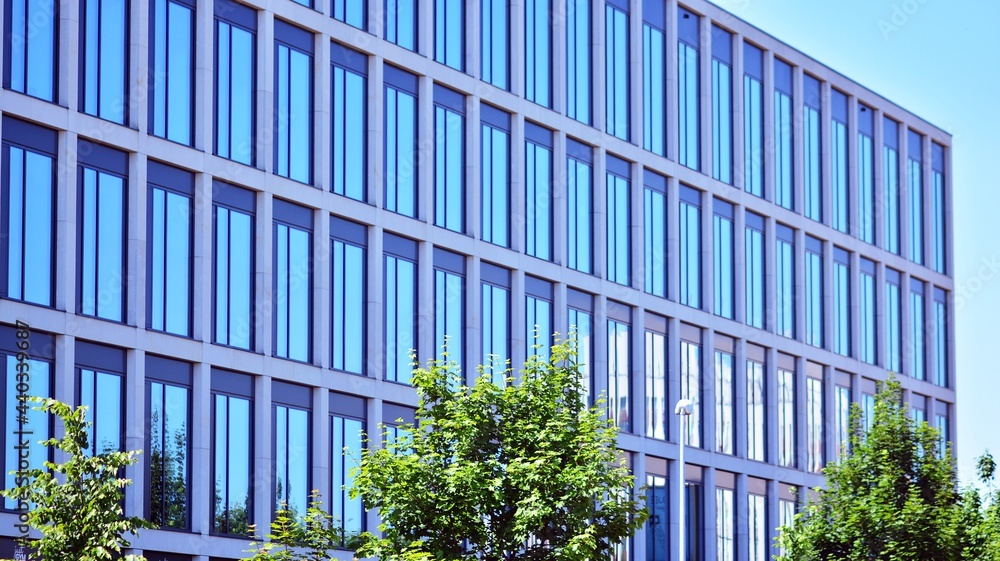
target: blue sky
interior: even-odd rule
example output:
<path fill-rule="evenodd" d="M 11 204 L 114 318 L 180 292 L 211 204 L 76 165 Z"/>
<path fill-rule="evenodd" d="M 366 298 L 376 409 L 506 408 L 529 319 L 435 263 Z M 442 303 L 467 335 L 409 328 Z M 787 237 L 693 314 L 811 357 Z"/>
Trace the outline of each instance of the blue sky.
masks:
<path fill-rule="evenodd" d="M 975 480 L 974 459 L 987 449 L 1000 458 L 1000 382 L 996 356 L 986 352 L 1000 349 L 1000 189 L 993 169 L 1000 160 L 1000 111 L 997 98 L 1000 88 L 1000 2 L 986 0 L 714 0 L 717 5 L 953 134 L 953 188 L 958 394 L 957 434 L 960 478 L 963 484 Z"/>

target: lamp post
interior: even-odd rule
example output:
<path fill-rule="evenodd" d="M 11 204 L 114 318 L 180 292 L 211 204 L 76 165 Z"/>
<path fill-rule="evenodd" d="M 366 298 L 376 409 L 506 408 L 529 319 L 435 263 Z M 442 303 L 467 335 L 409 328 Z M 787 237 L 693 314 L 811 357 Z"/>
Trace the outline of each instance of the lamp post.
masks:
<path fill-rule="evenodd" d="M 678 551 L 677 561 L 685 561 L 685 545 L 685 475 L 684 450 L 686 443 L 686 436 L 688 419 L 693 411 L 693 402 L 689 399 L 685 398 L 679 400 L 675 406 L 675 413 L 681 417 L 681 427 L 679 443 L 679 482 L 678 486 L 679 496 L 679 528 Z"/>

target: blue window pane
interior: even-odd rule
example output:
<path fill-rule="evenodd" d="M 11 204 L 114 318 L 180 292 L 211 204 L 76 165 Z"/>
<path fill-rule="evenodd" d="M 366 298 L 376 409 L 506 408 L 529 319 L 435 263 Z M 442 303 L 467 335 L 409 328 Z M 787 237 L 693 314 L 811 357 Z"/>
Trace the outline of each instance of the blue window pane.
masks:
<path fill-rule="evenodd" d="M 832 139 L 831 168 L 832 192 L 831 196 L 832 210 L 832 226 L 839 231 L 847 233 L 849 229 L 849 224 L 848 159 L 848 143 L 847 124 L 839 121 L 833 121 L 831 133 Z M 861 194 L 859 189 L 859 199 Z"/>
<path fill-rule="evenodd" d="M 386 254 L 385 259 L 385 321 L 386 379 L 403 383 L 409 383 L 411 376 L 411 354 L 416 344 L 416 263 Z"/>
<path fill-rule="evenodd" d="M 697 48 L 684 42 L 678 42 L 678 135 L 679 139 L 678 154 L 679 162 L 683 165 L 696 170 L 700 169 L 700 155 L 699 70 L 699 53 Z"/>
<path fill-rule="evenodd" d="M 147 387 L 150 406 L 147 445 L 149 468 L 149 521 L 156 525 L 169 528 L 186 529 L 189 525 L 189 513 L 190 465 L 189 461 L 190 435 L 188 428 L 190 395 L 187 388 L 159 382 L 150 382 Z"/>
<path fill-rule="evenodd" d="M 910 291 L 910 339 L 909 343 L 910 351 L 910 376 L 918 380 L 926 380 L 926 366 L 925 311 L 924 307 L 925 301 L 923 294 Z"/>
<path fill-rule="evenodd" d="M 629 236 L 630 226 L 629 181 L 621 177 L 607 173 L 607 260 L 608 280 L 628 286 L 630 282 L 630 249 Z"/>
<path fill-rule="evenodd" d="M 791 338 L 795 338 L 794 305 L 795 294 L 794 287 L 794 252 L 793 247 L 790 243 L 777 239 L 775 260 L 776 274 L 775 286 L 776 296 L 776 330 L 779 335 Z"/>
<path fill-rule="evenodd" d="M 696 308 L 701 308 L 701 229 L 700 208 L 682 201 L 680 205 L 680 303 Z"/>
<path fill-rule="evenodd" d="M 50 451 L 39 443 L 51 437 L 50 420 L 47 414 L 37 410 L 28 402 L 27 412 L 18 410 L 19 403 L 17 387 L 19 382 L 18 378 L 24 367 L 18 370 L 19 361 L 15 355 L 7 354 L 4 359 L 5 369 L 4 383 L 5 405 L 3 414 L 4 418 L 4 489 L 13 489 L 17 484 L 15 472 L 20 469 L 21 453 L 27 453 L 28 469 L 44 469 L 44 461 L 50 459 Z M 31 359 L 24 361 L 30 374 L 30 386 L 28 395 L 50 397 L 51 365 L 47 362 Z M 18 508 L 17 501 L 4 497 L 3 508 L 13 510 Z M 23 434 L 30 434 L 27 446 L 23 451 L 16 446 L 22 441 Z M 25 431 L 22 435 L 17 431 Z"/>
<path fill-rule="evenodd" d="M 416 20 L 416 0 L 384 0 L 385 39 L 411 51 L 416 51 L 416 39 L 417 35 Z"/>
<path fill-rule="evenodd" d="M 123 408 L 122 379 L 120 375 L 87 369 L 80 369 L 80 405 L 88 407 L 86 421 L 93 423 L 89 430 L 89 448 L 85 451 L 89 455 L 100 454 L 122 450 L 122 441 L 124 413 Z"/>
<path fill-rule="evenodd" d="M 385 153 L 384 174 L 385 205 L 388 210 L 412 217 L 416 217 L 417 177 L 417 167 L 416 98 L 408 93 L 398 90 L 387 85 L 385 89 Z"/>
<path fill-rule="evenodd" d="M 464 116 L 437 105 L 435 112 L 435 225 L 459 232 L 464 232 L 464 174 L 465 170 L 464 153 Z"/>
<path fill-rule="evenodd" d="M 551 45 L 552 41 L 550 15 L 552 9 L 551 0 L 525 0 L 525 98 L 546 107 L 551 106 Z"/>
<path fill-rule="evenodd" d="M 823 444 L 823 381 L 815 378 L 807 378 L 806 412 L 807 428 L 806 432 L 807 440 L 807 470 L 814 473 L 821 473 L 824 463 Z"/>
<path fill-rule="evenodd" d="M 804 164 L 803 172 L 804 176 L 805 211 L 806 217 L 821 222 L 823 218 L 822 210 L 821 151 L 821 124 L 820 111 L 806 105 L 803 110 Z"/>
<path fill-rule="evenodd" d="M 332 69 L 333 82 L 332 97 L 332 167 L 334 192 L 364 202 L 367 172 L 366 159 L 367 131 L 367 112 L 366 108 L 367 90 L 365 77 L 335 64 Z"/>
<path fill-rule="evenodd" d="M 764 367 L 762 363 L 747 359 L 746 364 L 747 388 L 747 458 L 759 461 L 766 461 L 766 450 L 765 445 L 766 431 L 765 405 L 766 403 L 765 394 L 766 385 Z"/>
<path fill-rule="evenodd" d="M 52 102 L 55 98 L 55 76 L 57 43 L 56 3 L 52 0 L 11 0 L 7 3 L 8 9 L 6 26 L 9 39 L 5 41 L 6 49 L 5 63 L 9 71 L 9 89 Z"/>
<path fill-rule="evenodd" d="M 934 308 L 934 344 L 935 362 L 934 366 L 935 372 L 935 384 L 944 387 L 949 387 L 948 378 L 948 363 L 949 359 L 948 346 L 948 325 L 947 308 L 945 302 L 941 301 L 935 301 Z"/>
<path fill-rule="evenodd" d="M 435 344 L 436 356 L 443 358 L 444 345 L 447 345 L 447 360 L 456 362 L 461 370 L 463 364 L 464 348 L 464 280 L 461 276 L 441 270 L 435 270 Z"/>
<path fill-rule="evenodd" d="M 860 321 L 860 359 L 864 362 L 870 364 L 876 364 L 876 324 L 875 279 L 873 275 L 862 273 L 860 277 L 859 309 Z"/>
<path fill-rule="evenodd" d="M 128 102 L 126 84 L 128 43 L 127 32 L 128 17 L 126 0 L 87 0 L 81 8 L 82 24 L 82 102 L 83 109 L 86 113 L 124 125 Z"/>
<path fill-rule="evenodd" d="M 80 313 L 116 321 L 123 321 L 124 297 L 124 228 L 125 224 L 124 181 L 121 177 L 82 167 L 81 203 L 80 246 Z"/>
<path fill-rule="evenodd" d="M 250 349 L 253 333 L 252 305 L 253 301 L 253 216 L 223 207 L 216 207 L 215 240 L 215 342 L 245 349 Z"/>
<path fill-rule="evenodd" d="M 932 178 L 932 200 L 933 252 L 933 269 L 940 273 L 946 273 L 946 230 L 945 208 L 944 173 L 934 170 Z"/>
<path fill-rule="evenodd" d="M 645 415 L 646 425 L 645 436 L 665 441 L 667 437 L 667 415 L 673 412 L 668 410 L 667 389 L 667 339 L 664 334 L 651 331 L 645 331 L 645 398 L 646 402 Z"/>
<path fill-rule="evenodd" d="M 666 298 L 667 260 L 666 249 L 667 239 L 666 206 L 667 202 L 665 193 L 647 187 L 644 191 L 644 250 L 645 288 L 646 292 Z"/>
<path fill-rule="evenodd" d="M 553 325 L 552 302 L 529 295 L 526 299 L 526 339 L 529 348 L 528 355 L 538 355 L 544 361 L 549 361 L 554 330 Z"/>
<path fill-rule="evenodd" d="M 302 361 L 309 361 L 311 356 L 311 262 L 310 253 L 312 249 L 310 232 L 279 223 L 274 225 L 274 260 L 275 356 Z"/>
<path fill-rule="evenodd" d="M 858 233 L 860 240 L 870 244 L 875 244 L 875 196 L 874 173 L 874 146 L 872 138 L 867 135 L 859 133 L 857 145 L 858 153 L 858 216 L 859 226 Z"/>
<path fill-rule="evenodd" d="M 484 123 L 482 127 L 482 155 L 481 159 L 482 181 L 481 203 L 482 207 L 482 236 L 483 240 L 505 247 L 509 247 L 509 221 L 510 213 L 509 202 L 510 198 L 509 191 L 510 181 L 509 177 L 510 163 L 509 149 L 510 137 L 508 133 L 498 128 L 492 127 Z M 532 145 L 528 144 L 528 150 L 530 155 Z M 529 169 L 533 162 L 529 159 Z M 529 243 L 531 238 L 529 233 Z"/>
<path fill-rule="evenodd" d="M 171 191 L 150 187 L 152 213 L 151 227 L 150 300 L 150 325 L 152 329 L 184 336 L 190 336 L 191 284 L 191 226 L 192 206 L 190 198 Z"/>
<path fill-rule="evenodd" d="M 913 159 L 908 159 L 908 166 L 909 188 L 908 194 L 909 200 L 909 256 L 912 261 L 918 264 L 924 264 L 924 251 L 923 232 L 924 228 L 923 213 L 924 206 L 923 199 L 922 177 L 921 162 Z"/>
<path fill-rule="evenodd" d="M 622 432 L 631 432 L 630 367 L 630 327 L 626 324 L 609 319 L 608 324 L 608 416 Z"/>
<path fill-rule="evenodd" d="M 308 411 L 277 405 L 274 408 L 275 419 L 274 428 L 275 471 L 275 510 L 286 508 L 298 517 L 305 514 L 308 503 L 310 490 L 309 463 L 310 436 Z"/>
<path fill-rule="evenodd" d="M 629 140 L 629 63 L 628 14 L 606 3 L 605 10 L 605 60 L 606 132 L 625 140 Z"/>
<path fill-rule="evenodd" d="M 734 258 L 733 221 L 717 214 L 713 216 L 714 242 L 714 313 L 733 320 L 734 314 Z"/>
<path fill-rule="evenodd" d="M 566 0 L 566 34 L 567 38 L 566 57 L 567 87 L 567 116 L 589 125 L 591 118 L 591 4 L 590 0 Z"/>
<path fill-rule="evenodd" d="M 276 59 L 275 66 L 275 173 L 303 183 L 310 183 L 312 179 L 312 130 L 311 126 L 312 110 L 312 59 L 310 55 L 281 43 L 276 43 L 275 54 Z"/>
<path fill-rule="evenodd" d="M 763 104 L 762 92 L 763 88 L 761 81 L 745 74 L 744 82 L 744 191 L 759 197 L 764 197 L 763 185 L 764 167 Z"/>
<path fill-rule="evenodd" d="M 569 308 L 568 312 L 569 328 L 571 333 L 575 333 L 577 346 L 577 357 L 580 364 L 580 370 L 581 380 L 584 386 L 583 390 L 588 404 L 592 401 L 591 389 L 593 385 L 592 377 L 593 347 L 592 339 L 593 327 L 593 315 L 573 308 Z"/>
<path fill-rule="evenodd" d="M 777 415 L 778 429 L 778 465 L 784 467 L 795 467 L 796 463 L 795 454 L 795 395 L 794 372 L 778 368 L 778 389 L 777 393 L 778 401 Z"/>
<path fill-rule="evenodd" d="M 687 445 L 695 447 L 702 447 L 701 434 L 701 350 L 700 346 L 694 343 L 682 340 L 680 361 L 681 375 L 681 398 L 690 400 L 693 405 L 692 413 L 687 416 L 687 422 L 683 424 L 686 430 L 682 437 Z"/>
<path fill-rule="evenodd" d="M 885 284 L 885 309 L 886 351 L 885 368 L 896 373 L 902 373 L 901 313 L 900 290 L 899 285 L 890 282 Z"/>
<path fill-rule="evenodd" d="M 665 69 L 665 35 L 661 30 L 644 23 L 643 28 L 643 148 L 661 156 L 665 155 L 666 141 L 666 97 L 665 86 L 666 82 Z"/>
<path fill-rule="evenodd" d="M 214 434 L 214 467 L 213 533 L 246 536 L 253 519 L 251 478 L 252 474 L 252 451 L 251 432 L 245 429 L 252 425 L 252 402 L 247 399 L 219 394 L 213 394 Z"/>
<path fill-rule="evenodd" d="M 732 173 L 732 70 L 730 66 L 713 57 L 712 62 L 712 154 L 713 177 L 723 182 L 731 184 L 733 180 Z"/>
<path fill-rule="evenodd" d="M 568 245 L 568 267 L 587 273 L 592 272 L 592 224 L 591 220 L 592 198 L 592 170 L 590 166 L 580 161 L 569 158 L 567 162 L 567 205 Z"/>
<path fill-rule="evenodd" d="M 153 12 L 152 79 L 152 134 L 183 144 L 192 144 L 194 46 L 193 33 L 194 11 L 187 5 L 167 0 L 154 0 Z"/>
<path fill-rule="evenodd" d="M 787 209 L 793 208 L 793 140 L 792 101 L 790 96 L 776 90 L 774 94 L 774 131 L 775 203 Z"/>
<path fill-rule="evenodd" d="M 464 2 L 460 0 L 434 0 L 434 12 L 435 16 L 434 25 L 435 40 L 434 45 L 434 60 L 460 71 L 464 71 Z"/>
<path fill-rule="evenodd" d="M 256 64 L 254 33 L 221 20 L 217 20 L 216 49 L 216 152 L 219 156 L 249 165 L 254 163 L 255 68 Z"/>
<path fill-rule="evenodd" d="M 347 24 L 363 30 L 365 27 L 365 16 L 367 9 L 367 2 L 364 0 L 334 0 L 333 5 L 333 17 Z"/>
<path fill-rule="evenodd" d="M 765 315 L 764 310 L 765 296 L 764 281 L 765 277 L 764 250 L 764 232 L 751 228 L 745 228 L 745 300 L 746 304 L 745 319 L 747 325 L 760 329 L 765 328 Z"/>
<path fill-rule="evenodd" d="M 364 429 L 364 424 L 361 420 L 331 416 L 331 427 L 332 503 L 331 513 L 340 524 L 340 546 L 349 545 L 351 539 L 356 537 L 364 530 L 364 510 L 360 497 L 351 499 L 349 491 L 354 482 L 350 471 L 358 466 L 358 459 L 363 451 L 364 445 L 361 439 L 361 433 Z"/>
<path fill-rule="evenodd" d="M 849 267 L 840 263 L 834 263 L 834 300 L 833 304 L 834 318 L 834 352 L 846 356 L 851 356 L 850 347 L 850 327 L 851 323 L 850 306 L 850 274 Z"/>
<path fill-rule="evenodd" d="M 364 374 L 364 368 L 366 352 L 364 335 L 365 331 L 365 291 L 366 281 L 364 248 L 335 239 L 332 243 L 332 324 L 331 329 L 332 343 L 331 356 L 332 368 L 356 374 Z"/>
<path fill-rule="evenodd" d="M 552 260 L 552 253 L 551 233 L 552 229 L 552 151 L 532 142 L 526 142 L 526 222 L 525 226 L 526 236 L 526 253 L 541 259 Z"/>
<path fill-rule="evenodd" d="M 645 531 L 647 559 L 657 561 L 663 561 L 670 558 L 668 535 L 670 528 L 667 522 L 669 513 L 668 483 L 665 477 L 655 475 L 647 473 L 645 489 L 646 497 L 646 503 L 649 509 L 648 525 Z"/>
<path fill-rule="evenodd" d="M 510 358 L 509 342 L 510 338 L 510 313 L 509 309 L 510 291 L 498 286 L 482 283 L 482 324 L 483 364 L 494 383 L 502 386 L 506 375 L 505 370 L 510 366 L 506 363 Z"/>
<path fill-rule="evenodd" d="M 823 279 L 822 256 L 817 253 L 806 251 L 805 290 L 806 307 L 805 311 L 806 327 L 806 342 L 812 346 L 823 347 L 824 343 L 823 332 Z"/>
<path fill-rule="evenodd" d="M 54 162 L 50 157 L 12 146 L 5 146 L 7 183 L 4 195 L 8 198 L 8 207 L 3 212 L 5 224 L 1 226 L 6 237 L 7 263 L 7 297 L 46 306 L 52 305 L 53 294 L 54 252 L 53 226 L 54 222 Z"/>
<path fill-rule="evenodd" d="M 481 33 L 481 79 L 502 89 L 508 89 L 508 61 L 509 23 L 507 12 L 507 2 L 502 0 L 481 0 L 481 12 L 482 16 Z M 530 6 L 526 6 L 526 15 L 530 18 L 533 14 Z M 529 26 L 525 31 L 528 38 L 532 37 Z M 532 52 L 527 54 L 530 63 Z M 534 46 L 529 42 L 529 49 Z"/>
<path fill-rule="evenodd" d="M 734 358 L 732 354 L 716 350 L 714 358 L 715 374 L 715 439 L 716 451 L 725 454 L 733 454 L 735 447 L 735 412 L 734 371 Z"/>
<path fill-rule="evenodd" d="M 883 176 L 884 180 L 883 207 L 884 235 L 884 249 L 892 253 L 900 254 L 899 236 L 900 231 L 899 218 L 899 199 L 898 154 L 896 150 L 888 146 L 883 146 Z"/>

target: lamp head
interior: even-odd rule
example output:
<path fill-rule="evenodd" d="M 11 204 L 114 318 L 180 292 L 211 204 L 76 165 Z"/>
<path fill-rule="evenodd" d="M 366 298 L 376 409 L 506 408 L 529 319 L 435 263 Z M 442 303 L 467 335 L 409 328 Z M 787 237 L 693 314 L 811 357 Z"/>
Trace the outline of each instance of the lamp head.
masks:
<path fill-rule="evenodd" d="M 678 401 L 675 407 L 675 414 L 680 415 L 691 415 L 693 412 L 693 402 L 689 399 L 685 398 Z"/>

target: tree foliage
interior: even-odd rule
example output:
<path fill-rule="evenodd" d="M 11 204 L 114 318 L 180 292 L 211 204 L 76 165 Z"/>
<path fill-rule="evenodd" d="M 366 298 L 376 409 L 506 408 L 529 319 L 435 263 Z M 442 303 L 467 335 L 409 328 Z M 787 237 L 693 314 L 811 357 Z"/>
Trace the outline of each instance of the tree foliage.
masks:
<path fill-rule="evenodd" d="M 50 438 L 43 443 L 46 447 L 64 452 L 66 460 L 61 463 L 44 461 L 44 469 L 36 468 L 18 474 L 18 486 L 0 491 L 8 499 L 29 502 L 32 506 L 28 513 L 28 525 L 41 533 L 41 538 L 31 543 L 36 558 L 48 561 L 95 561 L 121 558 L 121 550 L 132 545 L 123 536 L 152 526 L 141 518 L 123 516 L 124 488 L 132 482 L 121 476 L 122 470 L 137 461 L 138 451 L 112 451 L 96 454 L 89 450 L 90 442 L 88 431 L 92 424 L 86 420 L 86 407 L 75 408 L 54 399 L 29 397 L 30 401 L 41 404 L 37 409 L 59 417 L 65 429 L 62 438 Z M 127 555 L 123 558 L 128 561 L 144 560 L 143 556 Z"/>
<path fill-rule="evenodd" d="M 355 471 L 351 497 L 361 497 L 367 507 L 379 509 L 382 536 L 363 534 L 357 556 L 396 561 L 479 559 L 483 561 L 544 560 L 589 560 L 609 557 L 614 547 L 636 531 L 647 518 L 646 508 L 632 497 L 633 478 L 616 450 L 617 427 L 596 408 L 587 408 L 573 340 L 553 346 L 548 360 L 535 356 L 528 360 L 516 382 L 509 369 L 505 385 L 494 384 L 483 368 L 474 386 L 468 388 L 456 366 L 445 359 L 414 370 L 413 380 L 419 399 L 415 426 L 406 424 L 397 439 L 387 438 L 383 448 L 367 446 Z"/>
<path fill-rule="evenodd" d="M 283 503 L 271 523 L 271 529 L 266 541 L 257 537 L 251 542 L 249 552 L 254 554 L 246 561 L 320 561 L 331 559 L 330 552 L 344 545 L 350 546 L 355 544 L 345 541 L 345 536 L 339 521 L 325 510 L 319 497 L 318 491 L 313 490 L 310 496 L 310 503 L 305 513 L 299 517 Z"/>
<path fill-rule="evenodd" d="M 791 527 L 784 527 L 778 541 L 783 553 L 779 560 L 812 561 L 869 561 L 880 560 L 905 561 L 916 560 L 951 561 L 994 558 L 984 556 L 988 540 L 983 534 L 985 528 L 978 497 L 960 495 L 950 447 L 942 450 L 938 432 L 923 422 L 917 423 L 901 403 L 901 387 L 895 379 L 890 378 L 877 394 L 871 428 L 865 433 L 859 409 L 855 406 L 850 415 L 849 452 L 825 468 L 827 488 L 818 488 L 805 510 L 796 515 Z"/>

